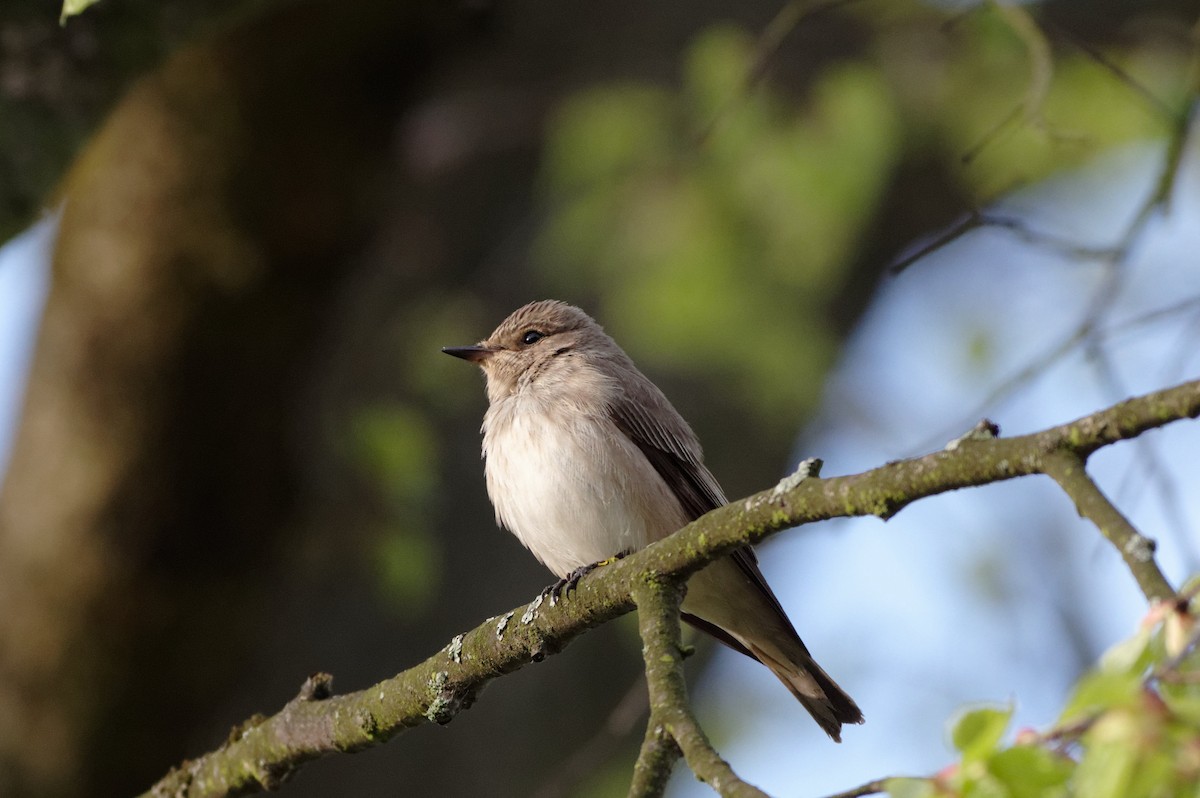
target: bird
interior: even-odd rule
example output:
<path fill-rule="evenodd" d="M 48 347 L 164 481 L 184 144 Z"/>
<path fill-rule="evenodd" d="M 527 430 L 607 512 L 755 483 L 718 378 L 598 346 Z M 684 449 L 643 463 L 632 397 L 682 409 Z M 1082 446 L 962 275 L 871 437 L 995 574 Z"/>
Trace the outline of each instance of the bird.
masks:
<path fill-rule="evenodd" d="M 700 440 L 662 392 L 592 317 L 579 308 L 559 300 L 540 300 L 516 309 L 485 339 L 471 346 L 444 347 L 441 351 L 481 366 L 486 379 L 487 408 L 481 429 L 486 485 L 498 525 L 514 534 L 563 583 L 596 566 L 660 540 L 727 501 L 717 481 L 704 464 Z M 863 723 L 863 714 L 855 702 L 815 661 L 763 576 L 752 548 L 742 547 L 702 568 L 690 577 L 681 609 L 682 620 L 768 667 L 835 742 L 840 742 L 842 725 Z"/>

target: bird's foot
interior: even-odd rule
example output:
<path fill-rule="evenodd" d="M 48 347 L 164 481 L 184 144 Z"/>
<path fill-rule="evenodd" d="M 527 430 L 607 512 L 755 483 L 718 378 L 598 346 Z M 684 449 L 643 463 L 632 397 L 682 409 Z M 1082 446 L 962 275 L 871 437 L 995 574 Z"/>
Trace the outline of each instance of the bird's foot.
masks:
<path fill-rule="evenodd" d="M 612 564 L 628 555 L 631 551 L 623 551 L 615 555 L 594 563 L 584 565 L 576 568 L 553 584 L 543 589 L 540 595 L 544 598 L 548 598 L 551 606 L 555 605 L 560 599 L 568 596 L 576 587 L 581 578 L 597 568 Z"/>

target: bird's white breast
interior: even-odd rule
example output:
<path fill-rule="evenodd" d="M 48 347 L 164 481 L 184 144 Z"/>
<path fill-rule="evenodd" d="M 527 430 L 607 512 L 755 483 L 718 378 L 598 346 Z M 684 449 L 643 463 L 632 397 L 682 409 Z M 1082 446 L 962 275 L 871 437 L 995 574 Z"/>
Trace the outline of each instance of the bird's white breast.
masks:
<path fill-rule="evenodd" d="M 499 523 L 508 529 L 556 575 L 563 576 L 578 567 L 599 561 L 624 551 L 636 550 L 677 530 L 686 520 L 678 502 L 643 454 L 606 416 L 597 413 L 604 405 L 593 394 L 580 403 L 550 392 L 525 391 L 492 403 L 485 418 L 483 441 L 487 487 Z"/>

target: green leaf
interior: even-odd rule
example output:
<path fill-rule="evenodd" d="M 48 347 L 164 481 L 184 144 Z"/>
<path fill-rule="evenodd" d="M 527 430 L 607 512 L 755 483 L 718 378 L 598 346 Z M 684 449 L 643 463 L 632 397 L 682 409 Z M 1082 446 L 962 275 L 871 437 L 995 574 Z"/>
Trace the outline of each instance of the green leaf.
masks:
<path fill-rule="evenodd" d="M 69 17 L 80 14 L 89 7 L 100 1 L 98 0 L 64 0 L 60 17 L 60 24 L 64 25 Z"/>
<path fill-rule="evenodd" d="M 1010 798 L 1003 785 L 994 778 L 985 774 L 980 778 L 968 780 L 961 789 L 961 795 L 965 798 Z"/>
<path fill-rule="evenodd" d="M 1089 798 L 1129 798 L 1132 781 L 1136 767 L 1137 752 L 1126 740 L 1112 742 L 1091 746 L 1077 768 L 1074 780 L 1074 793 Z"/>
<path fill-rule="evenodd" d="M 958 720 L 952 732 L 952 743 L 962 754 L 965 761 L 982 759 L 991 754 L 1002 737 L 1012 714 L 1012 708 L 1004 709 L 986 708 L 969 711 Z"/>
<path fill-rule="evenodd" d="M 1141 690 L 1141 678 L 1136 673 L 1096 671 L 1086 675 L 1079 683 L 1074 694 L 1064 710 L 1060 722 L 1068 723 L 1095 712 L 1119 706 L 1123 706 L 1134 700 Z"/>
<path fill-rule="evenodd" d="M 1186 724 L 1196 727 L 1200 727 L 1200 695 L 1195 695 L 1195 687 L 1191 685 L 1184 686 L 1168 685 L 1163 685 L 1161 693 L 1164 700 L 1174 716 Z"/>
<path fill-rule="evenodd" d="M 1166 749 L 1156 749 L 1145 746 L 1136 771 L 1130 798 L 1139 798 L 1144 795 L 1148 798 L 1163 795 L 1195 795 L 1196 787 L 1194 777 L 1187 779 L 1181 785 L 1175 777 L 1177 759 L 1185 752 L 1172 746 Z"/>
<path fill-rule="evenodd" d="M 1143 627 L 1132 637 L 1116 644 L 1103 654 L 1100 660 L 1099 666 L 1102 671 L 1113 673 L 1134 673 L 1140 675 L 1149 664 L 1152 654 L 1150 649 L 1153 628 Z"/>
<path fill-rule="evenodd" d="M 1048 750 L 1032 746 L 1016 746 L 996 753 L 988 762 L 988 770 L 1006 788 L 1010 798 L 1052 798 L 1066 793 L 1066 783 L 1074 769 L 1073 762 Z"/>

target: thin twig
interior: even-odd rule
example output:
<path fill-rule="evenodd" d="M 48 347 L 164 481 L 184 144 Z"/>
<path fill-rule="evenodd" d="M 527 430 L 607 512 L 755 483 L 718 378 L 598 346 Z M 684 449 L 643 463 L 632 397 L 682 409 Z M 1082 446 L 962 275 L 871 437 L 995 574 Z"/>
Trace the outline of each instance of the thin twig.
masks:
<path fill-rule="evenodd" d="M 1054 68 L 1054 63 L 1050 45 L 1042 29 L 1031 15 L 1027 7 L 993 0 L 992 7 L 1008 27 L 1021 41 L 1028 53 L 1030 76 L 1023 103 L 1027 120 L 1043 127 L 1042 110 L 1050 91 Z"/>
<path fill-rule="evenodd" d="M 1101 713 L 1092 713 L 1066 723 L 1057 725 L 1042 733 L 1035 733 L 1021 736 L 1018 741 L 1020 744 L 1035 745 L 1054 744 L 1060 748 L 1064 748 L 1078 741 L 1080 737 L 1090 730 L 1101 717 Z"/>
<path fill-rule="evenodd" d="M 893 274 L 899 274 L 927 255 L 946 246 L 966 234 L 985 225 L 982 215 L 977 210 L 971 212 L 928 242 L 892 264 L 889 271 Z"/>
<path fill-rule="evenodd" d="M 1150 217 L 1146 209 L 1158 206 L 1147 204 L 1111 251 L 1111 257 L 1105 265 L 1104 279 L 1091 297 L 1078 325 L 1061 339 L 996 385 L 966 418 L 970 419 L 989 414 L 995 404 L 1041 374 L 1053 364 L 1075 350 L 1078 346 L 1096 335 L 1101 323 L 1118 299 L 1124 286 L 1125 262 L 1136 238 Z M 960 421 L 947 434 L 946 430 L 930 438 L 934 442 L 941 440 L 967 422 Z M 934 444 L 929 442 L 924 448 Z"/>
<path fill-rule="evenodd" d="M 1017 125 L 1025 119 L 1025 107 L 1023 101 L 1014 106 L 973 145 L 966 150 L 960 157 L 960 161 L 965 165 L 969 165 L 989 146 L 995 142 L 1001 140 L 1004 135 L 1016 129 Z"/>
<path fill-rule="evenodd" d="M 1102 51 L 1079 37 L 1072 31 L 1060 24 L 1043 16 L 1041 24 L 1053 30 L 1055 35 L 1068 41 L 1108 72 L 1120 83 L 1129 89 L 1158 117 L 1172 124 L 1177 123 L 1178 115 L 1170 106 L 1137 80 Z"/>
<path fill-rule="evenodd" d="M 825 798 L 860 798 L 864 796 L 885 792 L 888 788 L 888 782 L 897 777 L 886 777 L 871 781 L 851 789 L 827 796 Z"/>
<path fill-rule="evenodd" d="M 1079 325 L 1042 353 L 1001 381 L 981 403 L 948 428 L 932 436 L 922 448 L 927 448 L 966 425 L 970 420 L 991 412 L 995 403 L 1035 378 L 1097 332 L 1123 290 L 1126 263 L 1134 247 L 1152 219 L 1169 208 L 1185 153 L 1200 111 L 1200 102 L 1192 101 L 1185 112 L 1170 115 L 1174 121 L 1153 189 L 1137 209 L 1122 233 L 1111 247 L 1081 248 L 1078 253 L 1069 253 L 1076 257 L 1100 258 L 1108 268 L 1104 282 L 1091 299 Z M 1002 217 L 986 217 L 976 210 L 962 223 L 952 228 L 929 245 L 892 267 L 892 271 L 898 271 L 974 229 L 986 226 L 1004 227 L 1019 233 L 1027 229 L 1024 225 L 1005 225 Z M 1200 94 L 1200 60 L 1192 75 L 1193 99 Z M 1031 243 L 1055 245 L 1050 241 L 1026 237 Z"/>
<path fill-rule="evenodd" d="M 1025 94 L 1021 101 L 973 146 L 960 157 L 964 164 L 970 164 L 990 145 L 1022 124 L 1031 124 L 1041 129 L 1047 129 L 1041 111 L 1048 95 L 1053 73 L 1053 60 L 1050 47 L 1044 34 L 1024 7 L 1007 3 L 993 2 L 991 7 L 1025 46 L 1028 56 L 1030 75 Z"/>
<path fill-rule="evenodd" d="M 1077 260 L 1097 260 L 1108 261 L 1121 254 L 1114 246 L 1090 246 L 1032 228 L 1025 220 L 1014 217 L 983 213 L 977 209 L 973 209 L 933 239 L 897 261 L 888 268 L 891 273 L 898 274 L 925 256 L 978 229 L 990 229 L 1010 232 L 1022 241 L 1048 249 Z"/>
<path fill-rule="evenodd" d="M 787 37 L 807 19 L 859 0 L 826 0 L 822 3 L 811 0 L 789 0 L 777 13 L 757 37 L 754 58 L 745 75 L 737 92 L 721 102 L 719 107 L 705 125 L 698 131 L 693 140 L 694 145 L 701 146 L 713 136 L 732 112 L 766 76 L 771 61 L 775 58 Z"/>

